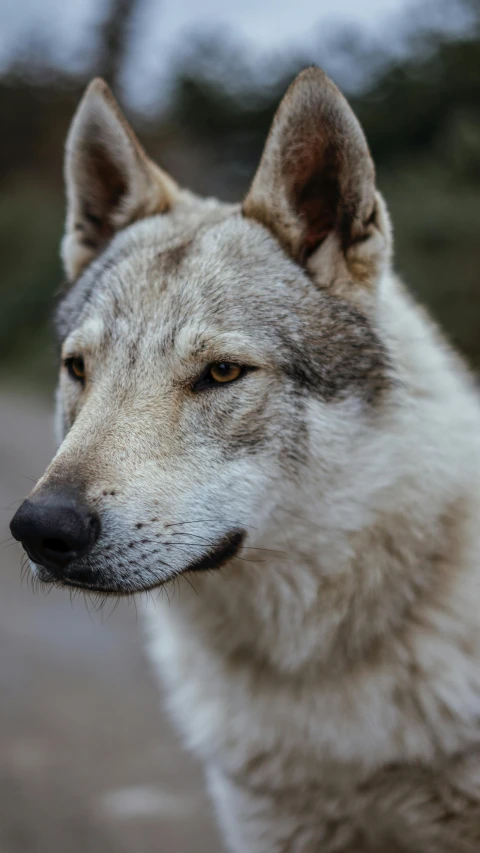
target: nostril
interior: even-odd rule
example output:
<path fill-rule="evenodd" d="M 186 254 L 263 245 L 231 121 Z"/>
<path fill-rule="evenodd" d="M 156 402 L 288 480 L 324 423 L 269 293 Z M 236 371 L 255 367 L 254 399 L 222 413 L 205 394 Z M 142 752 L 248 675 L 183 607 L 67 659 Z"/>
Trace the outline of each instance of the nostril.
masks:
<path fill-rule="evenodd" d="M 59 553 L 68 553 L 71 549 L 69 545 L 63 540 L 59 538 L 47 538 L 42 540 L 41 545 L 42 549 Z"/>
<path fill-rule="evenodd" d="M 95 531 L 99 526 L 99 521 L 97 516 L 93 515 L 90 518 L 88 523 L 90 527 L 94 529 Z"/>
<path fill-rule="evenodd" d="M 92 515 L 89 520 L 88 524 L 90 535 L 91 544 L 94 544 L 98 538 L 100 534 L 100 521 L 97 515 Z"/>

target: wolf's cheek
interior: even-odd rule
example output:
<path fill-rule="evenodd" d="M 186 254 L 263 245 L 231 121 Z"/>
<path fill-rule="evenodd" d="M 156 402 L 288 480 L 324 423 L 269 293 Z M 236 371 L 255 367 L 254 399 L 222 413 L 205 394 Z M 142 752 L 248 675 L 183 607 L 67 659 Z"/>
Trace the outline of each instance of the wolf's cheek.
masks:
<path fill-rule="evenodd" d="M 206 445 L 223 466 L 232 460 L 250 455 L 259 456 L 264 453 L 271 458 L 282 446 L 281 434 L 287 435 L 295 415 L 296 405 L 289 390 L 287 378 L 266 369 L 259 369 L 224 389 L 212 389 L 203 393 L 198 400 L 192 400 L 185 407 L 185 433 L 198 437 L 202 445 Z"/>

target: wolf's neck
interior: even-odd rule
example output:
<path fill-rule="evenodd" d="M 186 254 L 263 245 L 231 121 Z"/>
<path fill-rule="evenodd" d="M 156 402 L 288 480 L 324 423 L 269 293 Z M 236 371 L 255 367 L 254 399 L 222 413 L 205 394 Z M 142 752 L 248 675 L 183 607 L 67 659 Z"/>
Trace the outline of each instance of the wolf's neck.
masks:
<path fill-rule="evenodd" d="M 188 617 L 189 627 L 199 631 L 199 638 L 217 653 L 254 660 L 285 672 L 295 673 L 312 666 L 340 671 L 375 654 L 382 642 L 399 634 L 435 591 L 448 597 L 450 584 L 459 560 L 458 544 L 463 518 L 464 506 L 460 500 L 426 529 L 424 524 L 401 515 L 379 518 L 376 524 L 355 533 L 346 534 L 339 531 L 336 543 L 319 534 L 315 553 L 295 555 L 293 541 L 302 529 L 298 523 L 285 530 L 292 547 L 290 553 L 258 564 L 236 560 L 221 573 L 194 580 L 198 595 L 191 594 L 179 601 L 179 606 Z"/>

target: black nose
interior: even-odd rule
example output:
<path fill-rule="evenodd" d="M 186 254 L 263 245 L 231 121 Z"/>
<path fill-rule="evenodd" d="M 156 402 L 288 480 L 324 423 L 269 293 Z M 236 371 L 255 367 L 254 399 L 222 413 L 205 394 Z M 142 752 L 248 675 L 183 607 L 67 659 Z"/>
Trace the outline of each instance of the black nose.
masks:
<path fill-rule="evenodd" d="M 21 542 L 32 561 L 51 569 L 64 569 L 74 560 L 85 555 L 90 551 L 98 537 L 100 527 L 98 517 L 92 513 L 72 494 L 59 491 L 38 492 L 33 498 L 25 500 L 16 513 L 10 525 L 11 532 L 15 539 Z"/>

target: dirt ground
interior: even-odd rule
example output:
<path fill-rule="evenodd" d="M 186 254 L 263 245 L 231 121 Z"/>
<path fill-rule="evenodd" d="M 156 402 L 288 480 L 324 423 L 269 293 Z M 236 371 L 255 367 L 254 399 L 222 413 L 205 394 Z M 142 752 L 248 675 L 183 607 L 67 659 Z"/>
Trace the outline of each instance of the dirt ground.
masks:
<path fill-rule="evenodd" d="M 161 701 L 142 649 L 141 618 L 132 605 L 120 604 L 112 615 L 89 612 L 81 598 L 71 602 L 67 592 L 35 593 L 20 579 L 21 547 L 8 541 L 8 523 L 20 499 L 30 490 L 30 482 L 41 474 L 52 453 L 52 416 L 45 403 L 30 396 L 16 396 L 0 392 L 0 616 L 0 853 L 220 853 L 221 847 L 204 791 L 200 768 L 184 753 L 161 709 Z"/>

